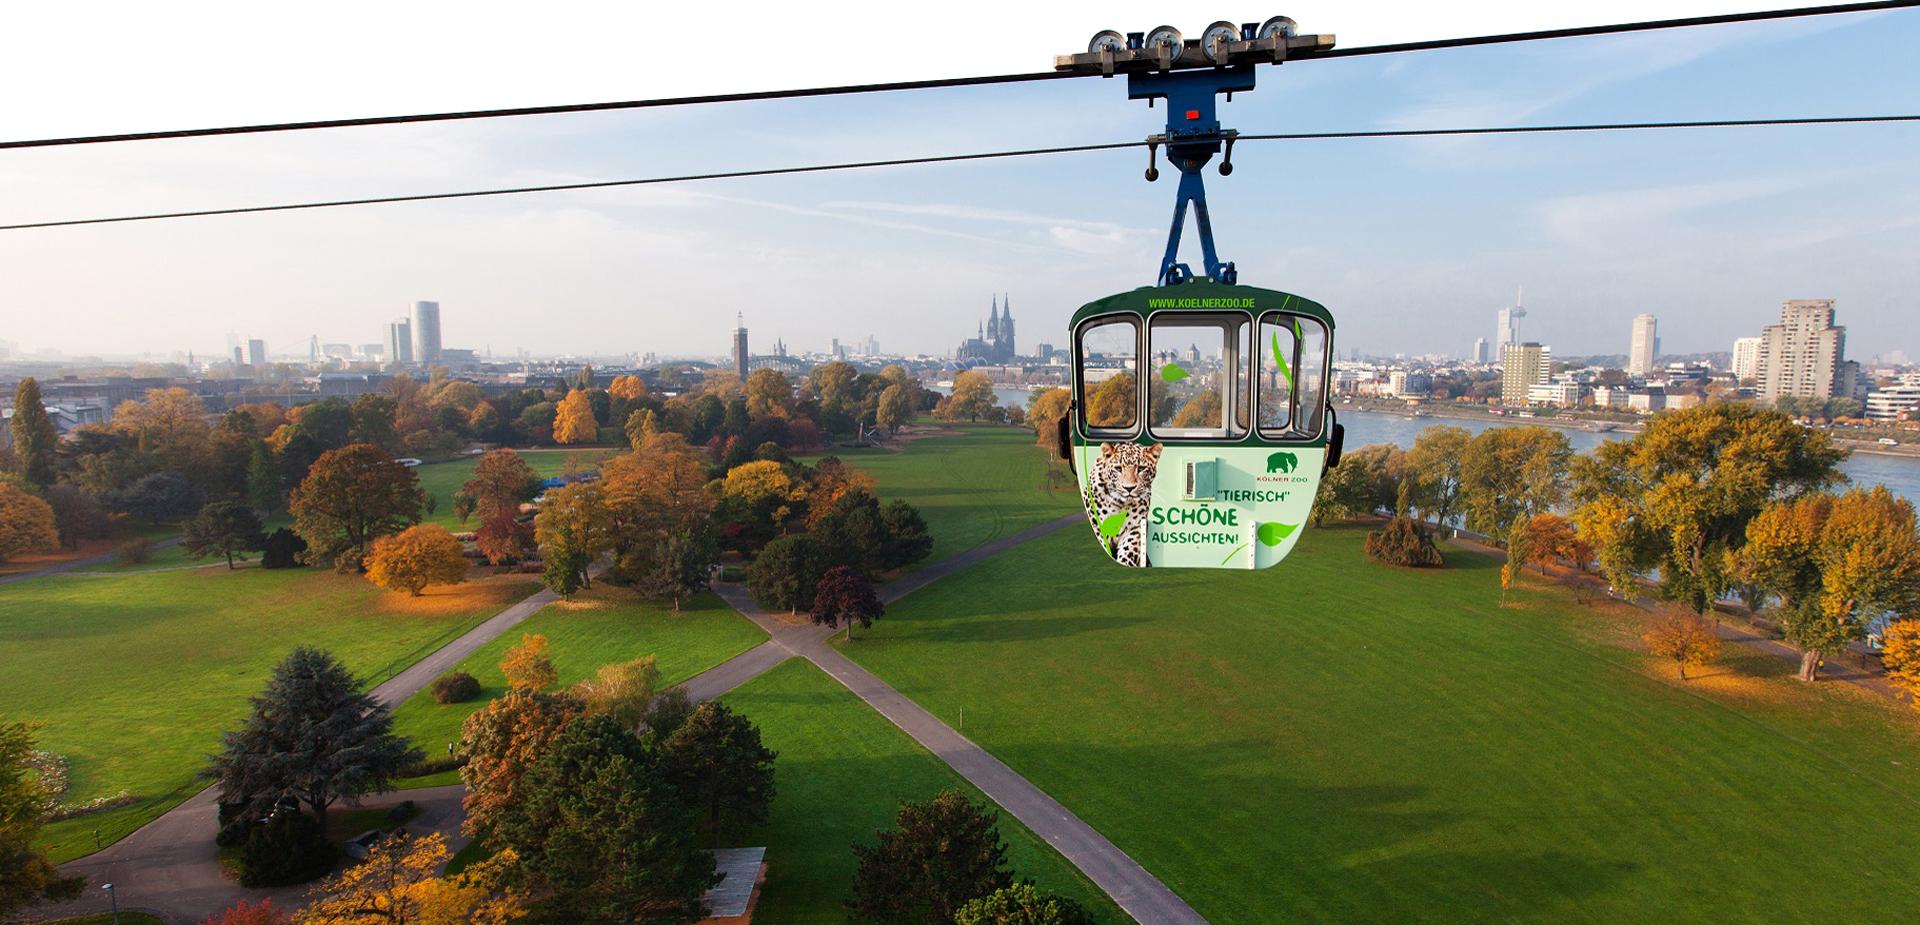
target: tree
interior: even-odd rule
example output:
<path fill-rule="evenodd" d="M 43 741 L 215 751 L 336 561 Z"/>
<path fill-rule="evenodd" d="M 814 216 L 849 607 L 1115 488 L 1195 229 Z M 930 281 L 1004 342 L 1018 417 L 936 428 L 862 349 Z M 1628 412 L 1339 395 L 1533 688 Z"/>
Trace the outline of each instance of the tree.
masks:
<path fill-rule="evenodd" d="M 719 563 L 719 551 L 711 532 L 704 524 L 688 523 L 671 528 L 663 535 L 654 536 L 635 545 L 621 561 L 621 570 L 640 592 L 652 598 L 672 600 L 674 613 L 679 613 L 682 600 L 709 588 L 713 567 Z"/>
<path fill-rule="evenodd" d="M 1406 471 L 1412 485 L 1412 504 L 1424 517 L 1443 527 L 1448 526 L 1459 510 L 1462 491 L 1461 460 L 1473 436 L 1466 429 L 1448 425 L 1436 425 L 1425 428 L 1418 436 L 1406 456 Z"/>
<path fill-rule="evenodd" d="M 1518 560 L 1520 565 L 1536 565 L 1544 576 L 1550 564 L 1561 563 L 1582 571 L 1593 558 L 1593 549 L 1576 531 L 1573 523 L 1557 514 L 1544 513 L 1522 520 L 1520 528 L 1526 534 L 1518 552 L 1509 549 L 1509 558 Z"/>
<path fill-rule="evenodd" d="M 21 471 L 28 482 L 43 488 L 53 484 L 56 477 L 56 450 L 59 440 L 58 430 L 45 410 L 38 381 L 32 377 L 24 377 L 17 384 L 14 399 L 14 414 L 10 422 L 13 449 L 21 464 Z"/>
<path fill-rule="evenodd" d="M 822 564 L 826 566 L 848 566 L 868 576 L 885 570 L 885 555 L 888 536 L 878 501 L 866 491 L 854 488 L 840 495 L 829 510 L 812 527 L 810 533 L 824 557 Z"/>
<path fill-rule="evenodd" d="M 1085 908 L 1071 898 L 1042 892 L 1030 883 L 1020 883 L 997 890 L 992 893 L 969 902 L 955 913 L 956 925 L 1095 925 L 1095 920 Z"/>
<path fill-rule="evenodd" d="M 648 389 L 644 380 L 637 375 L 623 375 L 615 377 L 609 386 L 608 391 L 610 395 L 630 401 L 635 401 L 647 397 Z"/>
<path fill-rule="evenodd" d="M 34 727 L 20 722 L 0 723 L 0 918 L 11 921 L 15 912 L 42 901 L 70 899 L 78 896 L 85 883 L 85 878 L 63 876 L 36 843 L 51 800 L 37 777 L 29 777 L 28 763 L 35 750 Z"/>
<path fill-rule="evenodd" d="M 559 678 L 549 655 L 549 642 L 544 634 L 523 634 L 522 642 L 510 649 L 499 666 L 511 688 L 539 691 L 553 686 Z"/>
<path fill-rule="evenodd" d="M 511 511 L 499 510 L 481 524 L 475 535 L 476 546 L 491 565 L 509 564 L 532 555 L 536 550 L 533 525 L 523 521 Z"/>
<path fill-rule="evenodd" d="M 1630 440 L 1605 443 L 1575 464 L 1575 497 L 1584 504 L 1610 497 L 1623 506 L 1638 530 L 1633 538 L 1645 543 L 1648 566 L 1659 568 L 1659 597 L 1683 603 L 1702 615 L 1732 586 L 1734 555 L 1746 540 L 1749 523 L 1774 499 L 1793 499 L 1828 487 L 1841 477 L 1837 467 L 1847 452 L 1834 446 L 1824 432 L 1798 426 L 1784 414 L 1739 403 L 1719 403 L 1657 414 L 1645 429 Z"/>
<path fill-rule="evenodd" d="M 1804 650 L 1799 679 L 1813 681 L 1822 660 L 1862 634 L 1867 621 L 1885 611 L 1909 611 L 1920 603 L 1920 534 L 1912 504 L 1891 494 L 1883 485 L 1867 489 L 1854 489 L 1838 497 L 1820 494 L 1774 503 L 1749 522 L 1743 547 L 1731 557 L 1730 571 L 1781 601 L 1777 610 L 1789 640 Z"/>
<path fill-rule="evenodd" d="M 556 407 L 553 422 L 553 439 L 560 444 L 581 444 L 594 442 L 598 436 L 598 429 L 587 393 L 575 388 Z"/>
<path fill-rule="evenodd" d="M 1625 500 L 1609 496 L 1587 501 L 1574 511 L 1573 519 L 1592 549 L 1600 569 L 1612 588 L 1628 600 L 1636 599 L 1641 576 L 1655 563 L 1658 553 L 1657 544 L 1644 524 L 1636 519 L 1634 507 Z"/>
<path fill-rule="evenodd" d="M 890 436 L 896 435 L 901 427 L 911 422 L 915 413 L 915 404 L 911 385 L 892 384 L 885 387 L 880 394 L 875 413 L 875 421 L 878 426 L 884 428 Z"/>
<path fill-rule="evenodd" d="M 399 531 L 418 522 L 425 498 L 414 472 L 372 444 L 353 444 L 322 454 L 290 496 L 289 509 L 294 518 L 294 528 L 308 545 L 307 562 L 330 562 L 341 572 L 360 568 L 376 537 Z"/>
<path fill-rule="evenodd" d="M 337 855 L 335 847 L 328 839 L 322 824 L 295 807 L 273 809 L 259 824 L 242 823 L 244 834 L 237 857 L 240 885 L 250 888 L 292 885 L 309 881 L 331 869 Z"/>
<path fill-rule="evenodd" d="M 472 477 L 462 485 L 461 493 L 473 499 L 474 508 L 484 522 L 502 510 L 517 514 L 521 503 L 533 497 L 539 491 L 541 479 L 516 451 L 506 448 L 500 448 L 486 452 L 477 463 Z"/>
<path fill-rule="evenodd" d="M 287 913 L 274 905 L 270 897 L 255 903 L 243 900 L 224 910 L 203 919 L 200 925 L 292 925 L 292 919 Z"/>
<path fill-rule="evenodd" d="M 837 456 L 827 456 L 820 459 L 807 475 L 807 526 L 812 530 L 832 512 L 842 497 L 853 492 L 863 492 L 870 495 L 876 490 L 876 483 L 871 475 L 860 469 L 847 464 Z"/>
<path fill-rule="evenodd" d="M 777 417 L 782 418 L 792 417 L 793 411 L 793 389 L 790 381 L 784 373 L 774 369 L 762 368 L 751 372 L 746 381 L 744 411 L 753 420 Z"/>
<path fill-rule="evenodd" d="M 462 802 L 466 817 L 462 830 L 472 836 L 488 831 L 504 808 L 516 802 L 523 776 L 561 731 L 584 712 L 584 706 L 572 696 L 515 687 L 469 716 L 463 723 L 459 752 L 468 757 L 459 774 L 467 790 Z"/>
<path fill-rule="evenodd" d="M 710 853 L 698 848 L 692 810 L 662 773 L 659 759 L 636 735 L 608 717 L 589 716 L 569 724 L 524 775 L 517 799 L 506 805 L 493 826 L 492 840 L 517 853 L 519 874 L 542 895 L 538 910 L 549 920 L 588 923 L 690 923 L 706 916 L 705 892 L 718 880 Z"/>
<path fill-rule="evenodd" d="M 200 508 L 204 501 L 204 492 L 178 472 L 162 471 L 144 476 L 112 498 L 113 505 L 131 515 L 157 525 L 164 521 L 179 520 L 190 516 Z"/>
<path fill-rule="evenodd" d="M 1086 422 L 1093 427 L 1131 427 L 1138 419 L 1138 388 L 1136 376 L 1129 371 L 1118 373 L 1100 382 L 1087 398 Z"/>
<path fill-rule="evenodd" d="M 60 543 L 54 510 L 47 502 L 10 483 L 0 480 L 0 563 L 21 555 L 53 549 Z"/>
<path fill-rule="evenodd" d="M 1665 616 L 1642 636 L 1654 656 L 1672 659 L 1676 664 L 1680 679 L 1686 681 L 1688 668 L 1698 669 L 1710 663 L 1718 657 L 1721 644 L 1714 624 L 1696 614 L 1689 613 Z"/>
<path fill-rule="evenodd" d="M 1067 415 L 1071 401 L 1071 392 L 1065 388 L 1056 387 L 1032 392 L 1025 420 L 1035 431 L 1038 445 L 1045 448 L 1050 462 L 1062 458 L 1062 448 L 1060 442 L 1059 421 Z"/>
<path fill-rule="evenodd" d="M 1382 443 L 1347 452 L 1336 467 L 1323 473 L 1311 515 L 1316 524 L 1323 523 L 1329 518 L 1341 519 L 1373 515 L 1380 508 L 1394 506 L 1403 454 L 1396 448 Z"/>
<path fill-rule="evenodd" d="M 792 515 L 792 503 L 805 499 L 806 491 L 795 484 L 780 463 L 769 461 L 753 461 L 736 466 L 729 470 L 722 485 L 722 497 L 750 518 L 778 525 Z"/>
<path fill-rule="evenodd" d="M 769 610 L 786 609 L 793 613 L 812 604 L 812 594 L 824 568 L 821 564 L 822 555 L 816 543 L 808 536 L 783 536 L 767 544 L 748 568 L 748 588 L 756 604 Z"/>
<path fill-rule="evenodd" d="M 374 541 L 367 563 L 367 578 L 376 585 L 388 590 L 406 590 L 410 596 L 419 596 L 425 587 L 436 584 L 457 584 L 465 581 L 468 565 L 460 543 L 448 530 L 436 524 L 420 524 L 408 528 L 397 535 L 383 536 Z"/>
<path fill-rule="evenodd" d="M 149 389 L 143 400 L 122 402 L 111 415 L 112 428 L 133 438 L 139 451 L 153 456 L 161 468 L 197 477 L 204 476 L 207 471 L 210 428 L 202 399 L 183 388 Z"/>
<path fill-rule="evenodd" d="M 812 622 L 829 627 L 847 626 L 849 641 L 854 637 L 853 626 L 870 627 L 873 621 L 884 614 L 884 608 L 869 580 L 858 570 L 839 564 L 826 571 L 820 578 L 814 591 L 809 615 Z"/>
<path fill-rule="evenodd" d="M 1171 426 L 1183 428 L 1209 428 L 1222 426 L 1223 405 L 1218 392 L 1210 390 L 1198 393 L 1181 405 L 1172 418 Z"/>
<path fill-rule="evenodd" d="M 1564 434 L 1547 426 L 1493 427 L 1474 436 L 1461 452 L 1459 467 L 1459 504 L 1468 528 L 1483 533 L 1496 534 L 1505 530 L 1517 518 L 1550 512 L 1566 498 L 1571 445 Z"/>
<path fill-rule="evenodd" d="M 282 499 L 281 489 L 282 481 L 279 469 L 275 465 L 270 451 L 263 441 L 255 440 L 251 446 L 246 477 L 246 487 L 248 500 L 256 510 L 264 514 L 270 514 L 279 509 Z"/>
<path fill-rule="evenodd" d="M 931 553 L 934 541 L 923 517 L 913 505 L 903 500 L 895 499 L 882 507 L 880 513 L 886 537 L 881 559 L 882 570 L 892 571 L 923 560 Z"/>
<path fill-rule="evenodd" d="M 878 845 L 856 844 L 853 849 L 858 862 L 853 898 L 847 905 L 858 918 L 887 923 L 919 922 L 928 925 L 952 925 L 960 908 L 971 901 L 1012 885 L 1013 878 L 997 828 L 997 813 L 982 808 L 954 790 L 944 790 L 928 803 L 902 803 L 893 830 L 878 832 Z"/>
<path fill-rule="evenodd" d="M 534 535 L 546 565 L 545 579 L 549 588 L 568 596 L 580 587 L 591 587 L 589 569 L 592 562 L 612 547 L 612 516 L 605 499 L 604 488 L 599 481 L 580 481 L 548 491 L 534 522 Z"/>
<path fill-rule="evenodd" d="M 775 791 L 773 763 L 778 754 L 763 746 L 758 728 L 745 717 L 718 703 L 701 703 L 661 744 L 661 758 L 665 775 L 687 802 L 704 814 L 706 827 L 717 847 L 725 833 L 741 831 L 767 822 Z"/>
<path fill-rule="evenodd" d="M 1882 658 L 1890 679 L 1907 693 L 1910 705 L 1920 711 L 1920 618 L 1909 617 L 1888 623 L 1883 634 Z"/>
<path fill-rule="evenodd" d="M 1424 525 L 1410 517 L 1396 516 L 1390 520 L 1382 530 L 1369 532 L 1364 547 L 1368 556 L 1384 563 L 1408 568 L 1439 567 L 1444 565 L 1444 558 L 1434 543 L 1432 536 Z"/>
<path fill-rule="evenodd" d="M 307 548 L 305 541 L 288 527 L 280 527 L 267 537 L 262 549 L 261 567 L 268 569 L 293 568 L 303 564 L 303 555 Z"/>
<path fill-rule="evenodd" d="M 442 835 L 433 833 L 419 838 L 399 832 L 370 845 L 366 860 L 327 879 L 312 891 L 310 904 L 295 917 L 295 925 L 500 925 L 522 919 L 528 913 L 526 896 L 507 886 L 508 874 L 519 858 L 508 850 L 470 865 L 459 874 L 440 875 L 452 856 Z"/>
<path fill-rule="evenodd" d="M 592 678 L 584 679 L 573 686 L 571 693 L 582 704 L 587 714 L 608 716 L 629 730 L 638 730 L 645 721 L 647 711 L 658 691 L 660 676 L 652 655 L 626 662 L 602 665 Z"/>
<path fill-rule="evenodd" d="M 263 694 L 251 699 L 252 711 L 239 730 L 227 733 L 209 771 L 221 790 L 221 803 L 236 807 L 243 823 L 270 817 L 286 798 L 307 805 L 323 828 L 328 808 L 335 800 L 385 790 L 401 769 L 425 758 L 403 738 L 391 734 L 392 718 L 385 704 L 360 690 L 358 682 L 339 661 L 323 650 L 299 646 L 274 668 Z"/>
<path fill-rule="evenodd" d="M 41 495 L 53 511 L 59 543 L 63 548 L 76 549 L 83 541 L 105 537 L 108 531 L 108 520 L 105 512 L 91 494 L 73 484 L 59 483 L 45 488 Z"/>
<path fill-rule="evenodd" d="M 808 378 L 808 384 L 819 401 L 823 414 L 846 415 L 859 399 L 856 383 L 859 370 L 844 361 L 834 360 L 813 369 Z"/>
<path fill-rule="evenodd" d="M 975 370 L 968 370 L 957 375 L 954 380 L 951 393 L 946 404 L 946 419 L 976 421 L 987 414 L 989 409 L 997 406 L 997 399 L 994 394 L 992 380 L 985 373 Z"/>
<path fill-rule="evenodd" d="M 223 556 L 232 571 L 236 557 L 245 562 L 245 552 L 262 549 L 267 541 L 260 518 L 250 506 L 242 502 L 220 501 L 208 504 L 183 525 L 182 544 L 188 555 L 196 559 L 212 556 Z"/>

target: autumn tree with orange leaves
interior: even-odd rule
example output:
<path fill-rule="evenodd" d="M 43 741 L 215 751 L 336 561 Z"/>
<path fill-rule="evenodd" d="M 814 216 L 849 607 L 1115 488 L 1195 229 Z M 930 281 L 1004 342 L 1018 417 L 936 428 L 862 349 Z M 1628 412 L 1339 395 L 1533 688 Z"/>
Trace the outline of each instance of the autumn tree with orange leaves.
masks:
<path fill-rule="evenodd" d="M 648 389 L 644 381 L 638 375 L 622 375 L 614 378 L 608 389 L 609 396 L 631 400 L 637 400 L 645 397 L 648 393 Z"/>
<path fill-rule="evenodd" d="M 1920 711 L 1920 617 L 1909 617 L 1890 623 L 1883 632 L 1882 658 L 1890 678 L 1909 695 L 1909 704 Z"/>
<path fill-rule="evenodd" d="M 419 596 L 424 588 L 430 585 L 458 584 L 465 581 L 468 565 L 459 541 L 445 528 L 435 524 L 419 524 L 396 535 L 380 537 L 374 541 L 367 563 L 367 578 L 376 585 L 388 590 L 405 590 L 411 596 Z"/>
<path fill-rule="evenodd" d="M 16 556 L 53 549 L 59 542 L 58 532 L 54 511 L 47 502 L 10 483 L 0 481 L 0 563 Z"/>
<path fill-rule="evenodd" d="M 462 829 L 470 835 L 488 831 L 503 808 L 514 801 L 521 778 L 566 726 L 585 712 L 582 704 L 576 697 L 515 687 L 464 720 L 460 751 L 468 758 L 460 773 L 462 782 L 468 788 L 462 804 L 467 816 Z"/>
<path fill-rule="evenodd" d="M 516 689 L 541 690 L 548 688 L 557 682 L 557 672 L 550 658 L 548 640 L 544 634 L 524 634 L 521 643 L 511 648 L 499 666 L 511 687 Z"/>
<path fill-rule="evenodd" d="M 554 441 L 563 444 L 582 444 L 594 442 L 598 436 L 598 427 L 594 417 L 591 402 L 586 392 L 579 389 L 572 389 L 556 408 L 553 429 Z"/>
<path fill-rule="evenodd" d="M 425 498 L 415 473 L 383 450 L 370 444 L 352 444 L 322 454 L 290 495 L 289 506 L 295 530 L 309 546 L 305 556 L 310 563 L 331 562 L 341 572 L 360 568 L 375 538 L 398 531 L 418 522 Z"/>
<path fill-rule="evenodd" d="M 1720 655 L 1721 643 L 1713 623 L 1697 614 L 1669 614 L 1642 636 L 1653 655 L 1674 660 L 1681 680 L 1688 680 L 1688 668 L 1698 669 L 1710 663 Z"/>
<path fill-rule="evenodd" d="M 330 877 L 313 890 L 310 904 L 293 918 L 295 925 L 502 925 L 522 919 L 527 913 L 526 897 L 508 884 L 517 857 L 509 848 L 473 864 L 458 874 L 441 875 L 451 855 L 443 835 L 433 833 L 420 838 L 398 833 L 373 844 L 365 861 Z"/>

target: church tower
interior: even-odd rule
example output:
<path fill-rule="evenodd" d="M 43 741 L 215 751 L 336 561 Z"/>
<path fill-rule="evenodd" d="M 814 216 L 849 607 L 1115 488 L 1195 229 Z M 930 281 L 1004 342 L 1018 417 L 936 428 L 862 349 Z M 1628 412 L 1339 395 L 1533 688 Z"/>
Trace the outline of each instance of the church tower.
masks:
<path fill-rule="evenodd" d="M 997 295 L 990 299 L 990 311 L 983 337 L 990 343 L 997 342 L 1001 336 L 999 316 L 999 309 Z"/>
<path fill-rule="evenodd" d="M 1011 315 L 1010 304 L 1010 295 L 1003 294 L 1001 304 L 1003 315 L 999 328 L 999 340 L 997 344 L 1002 357 L 1003 361 L 1010 361 L 1018 355 L 1015 338 L 1015 324 Z"/>

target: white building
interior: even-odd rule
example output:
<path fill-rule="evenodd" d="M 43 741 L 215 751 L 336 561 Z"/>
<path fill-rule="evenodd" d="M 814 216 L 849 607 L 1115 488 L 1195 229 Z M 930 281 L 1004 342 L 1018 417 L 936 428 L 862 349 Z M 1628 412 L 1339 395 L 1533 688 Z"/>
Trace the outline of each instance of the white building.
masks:
<path fill-rule="evenodd" d="M 1902 377 L 1899 383 L 1870 393 L 1866 397 L 1866 416 L 1871 420 L 1890 421 L 1900 420 L 1903 414 L 1910 420 L 1920 416 L 1920 373 L 1913 373 Z"/>
<path fill-rule="evenodd" d="M 423 364 L 432 364 L 440 362 L 442 350 L 440 307 L 438 301 L 416 301 L 414 308 L 413 334 L 417 341 L 414 357 Z"/>
<path fill-rule="evenodd" d="M 1578 405 L 1586 390 L 1581 383 L 1570 381 L 1556 381 L 1528 386 L 1527 393 L 1528 403 L 1569 407 Z"/>
<path fill-rule="evenodd" d="M 1520 293 L 1517 292 L 1515 306 L 1498 310 L 1496 336 L 1493 350 L 1494 356 L 1500 356 L 1508 345 L 1521 343 L 1520 334 L 1520 320 L 1526 317 L 1527 313 L 1521 303 Z"/>
<path fill-rule="evenodd" d="M 1763 338 L 1757 337 L 1737 337 L 1733 343 L 1731 366 L 1731 371 L 1736 380 L 1743 382 L 1754 380 L 1757 376 L 1759 350 Z"/>
<path fill-rule="evenodd" d="M 1643 313 L 1633 318 L 1627 371 L 1632 375 L 1645 376 L 1654 370 L 1658 351 L 1657 320 L 1653 314 Z"/>

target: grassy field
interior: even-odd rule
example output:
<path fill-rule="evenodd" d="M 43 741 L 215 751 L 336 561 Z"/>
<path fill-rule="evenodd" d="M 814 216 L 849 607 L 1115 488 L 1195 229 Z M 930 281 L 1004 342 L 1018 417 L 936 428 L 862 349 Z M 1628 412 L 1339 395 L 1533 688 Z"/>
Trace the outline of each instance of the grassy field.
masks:
<path fill-rule="evenodd" d="M 676 684 L 765 641 L 767 634 L 714 596 L 706 593 L 688 601 L 676 616 L 668 606 L 639 599 L 630 591 L 602 584 L 570 601 L 555 602 L 464 660 L 459 667 L 482 681 L 482 696 L 461 704 L 437 704 L 426 690 L 408 700 L 395 710 L 396 731 L 409 737 L 431 755 L 445 755 L 446 743 L 458 741 L 462 720 L 506 689 L 505 680 L 498 666 L 506 651 L 527 634 L 546 634 L 551 655 L 563 686 L 589 676 L 602 665 L 653 655 L 664 684 Z M 446 772 L 403 782 L 404 788 L 458 783 L 458 772 Z"/>
<path fill-rule="evenodd" d="M 776 762 L 777 796 L 770 824 L 747 837 L 742 844 L 768 846 L 768 878 L 753 920 L 759 925 L 841 925 L 849 920 L 842 904 L 849 894 L 856 863 L 850 847 L 856 841 L 873 843 L 876 831 L 890 827 L 901 800 L 924 800 L 947 788 L 959 788 L 978 801 L 984 798 L 935 757 L 821 671 L 800 659 L 792 659 L 723 697 L 724 702 L 759 724 L 765 744 L 780 754 Z M 1061 857 L 1018 822 L 1003 814 L 1000 827 L 1016 877 L 1033 879 L 1042 888 L 1070 895 L 1092 908 L 1106 925 L 1131 921 Z"/>
<path fill-rule="evenodd" d="M 926 437 L 908 442 L 902 451 L 843 452 L 842 458 L 874 476 L 881 501 L 903 499 L 919 508 L 936 540 L 928 562 L 938 561 L 1003 536 L 1077 510 L 1080 504 L 1073 482 L 1064 482 L 1052 492 L 1047 491 L 1045 452 L 1035 445 L 1032 431 L 1023 428 L 960 425 L 956 434 Z"/>
<path fill-rule="evenodd" d="M 435 505 L 434 513 L 424 516 L 424 522 L 437 524 L 456 531 L 478 528 L 478 523 L 472 520 L 462 525 L 453 513 L 453 496 L 472 476 L 478 457 L 471 457 L 452 461 L 424 464 L 415 469 L 422 488 Z M 582 469 L 593 469 L 599 461 L 618 451 L 602 448 L 573 450 L 520 450 L 519 455 L 541 477 L 555 477 L 567 471 L 570 465 Z"/>
<path fill-rule="evenodd" d="M 908 597 L 845 651 L 951 724 L 965 711 L 965 731 L 1129 852 L 1217 925 L 1287 921 L 1771 922 L 1920 920 L 1920 724 L 1906 707 L 1838 682 L 1798 685 L 1784 660 L 1739 649 L 1705 678 L 1684 684 L 1639 649 L 1645 614 L 1619 603 L 1579 606 L 1560 588 L 1521 589 L 1503 608 L 1491 559 L 1452 550 L 1443 572 L 1398 571 L 1364 560 L 1358 528 L 1311 530 L 1287 563 L 1269 572 L 1126 570 L 1108 564 L 1084 530 L 1070 529 L 990 560 Z"/>
<path fill-rule="evenodd" d="M 40 747 L 66 756 L 71 766 L 70 803 L 129 791 L 143 798 L 130 806 L 51 824 L 43 836 L 58 860 L 90 853 L 96 827 L 103 843 L 112 842 L 204 786 L 196 777 L 225 730 L 237 724 L 273 666 L 299 643 L 323 646 L 372 683 L 385 678 L 535 588 L 529 579 L 493 579 L 433 590 L 419 599 L 381 591 L 361 578 L 316 569 L 227 571 L 219 567 L 105 577 L 48 576 L 0 588 L 0 718 L 41 722 Z"/>

